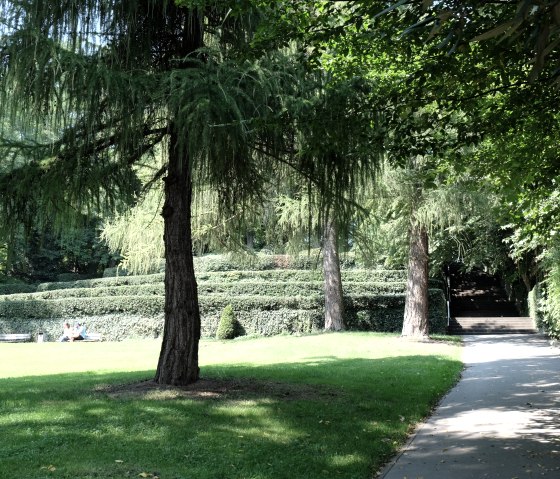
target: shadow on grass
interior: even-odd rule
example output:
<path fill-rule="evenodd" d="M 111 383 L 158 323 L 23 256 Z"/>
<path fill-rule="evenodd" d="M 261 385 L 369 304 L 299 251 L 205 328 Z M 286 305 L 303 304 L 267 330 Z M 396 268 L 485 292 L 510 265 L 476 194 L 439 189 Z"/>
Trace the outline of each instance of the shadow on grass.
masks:
<path fill-rule="evenodd" d="M 99 477 L 138 477 L 142 472 L 163 478 L 317 478 L 322 477 L 366 478 L 393 454 L 413 424 L 429 413 L 436 401 L 455 381 L 461 367 L 460 362 L 433 356 L 407 356 L 387 359 L 340 359 L 333 357 L 318 357 L 309 362 L 278 364 L 264 366 L 240 365 L 203 367 L 202 377 L 224 381 L 250 378 L 260 385 L 270 382 L 285 385 L 284 392 L 307 387 L 305 396 L 288 400 L 274 388 L 255 388 L 239 394 L 202 399 L 162 396 L 158 398 L 131 395 L 112 397 L 102 386 L 118 383 L 132 383 L 153 376 L 152 372 L 97 374 L 69 374 L 0 380 L 0 435 L 10 440 L 0 442 L 0 476 L 33 478 L 51 477 L 50 465 L 56 469 L 56 477 L 80 478 Z"/>

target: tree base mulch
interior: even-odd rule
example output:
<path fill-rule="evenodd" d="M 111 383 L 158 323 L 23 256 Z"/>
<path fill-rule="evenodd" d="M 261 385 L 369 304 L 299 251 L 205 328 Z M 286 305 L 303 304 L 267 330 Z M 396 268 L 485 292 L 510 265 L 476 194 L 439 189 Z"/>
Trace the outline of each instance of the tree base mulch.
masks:
<path fill-rule="evenodd" d="M 104 385 L 96 388 L 96 392 L 105 394 L 114 399 L 147 399 L 154 400 L 177 399 L 181 398 L 202 400 L 207 399 L 223 399 L 266 398 L 280 400 L 314 400 L 331 398 L 343 395 L 341 391 L 319 386 L 313 386 L 302 384 L 294 384 L 252 379 L 219 379 L 203 378 L 192 384 L 185 386 L 179 386 L 161 385 L 150 379 L 128 384 L 110 385 Z"/>

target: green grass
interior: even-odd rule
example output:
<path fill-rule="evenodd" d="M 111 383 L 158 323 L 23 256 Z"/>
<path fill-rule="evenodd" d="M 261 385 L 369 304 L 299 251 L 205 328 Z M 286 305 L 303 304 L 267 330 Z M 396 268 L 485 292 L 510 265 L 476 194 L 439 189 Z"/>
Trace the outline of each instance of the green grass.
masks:
<path fill-rule="evenodd" d="M 227 379 L 251 378 L 259 387 L 243 393 L 200 399 L 183 397 L 172 392 L 110 396 L 104 385 L 129 383 L 153 376 L 159 350 L 158 342 L 0 344 L 0 477 L 45 478 L 100 478 L 157 477 L 168 479 L 368 478 L 399 448 L 414 425 L 427 415 L 438 399 L 454 384 L 461 370 L 460 347 L 444 342 L 412 343 L 390 335 L 367 333 L 339 333 L 299 337 L 283 336 L 222 342 L 202 341 L 200 349 L 202 378 Z"/>

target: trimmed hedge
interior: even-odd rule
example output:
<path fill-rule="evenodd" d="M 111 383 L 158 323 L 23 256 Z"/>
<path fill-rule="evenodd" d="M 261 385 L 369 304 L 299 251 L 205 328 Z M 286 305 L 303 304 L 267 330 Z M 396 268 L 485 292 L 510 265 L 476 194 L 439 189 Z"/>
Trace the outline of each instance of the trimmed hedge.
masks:
<path fill-rule="evenodd" d="M 70 298 L 57 300 L 7 301 L 0 303 L 0 332 L 47 332 L 52 339 L 61 331 L 61 325 L 64 320 L 73 322 L 79 319 L 86 322 L 89 329 L 99 332 L 112 339 L 121 339 L 125 337 L 152 337 L 160 335 L 163 324 L 164 297 L 122 296 L 110 298 Z M 308 333 L 322 329 L 323 315 L 323 299 L 321 295 L 298 297 L 258 296 L 253 295 L 235 296 L 215 294 L 200 296 L 203 335 L 209 337 L 215 335 L 222 309 L 228 304 L 232 305 L 238 321 L 247 334 L 269 335 L 283 333 Z M 347 328 L 352 330 L 397 331 L 402 327 L 404 300 L 404 294 L 390 295 L 345 295 Z M 430 326 L 432 333 L 444 332 L 446 323 L 445 301 L 441 290 L 430 290 Z M 132 322 L 122 323 L 121 318 L 133 318 Z"/>
<path fill-rule="evenodd" d="M 31 293 L 37 291 L 37 286 L 32 284 L 19 284 L 16 283 L 12 284 L 0 284 L 0 295 L 8 295 L 22 293 Z"/>
<path fill-rule="evenodd" d="M 402 331 L 405 294 L 397 295 L 379 295 L 375 296 L 365 295 L 354 295 L 345 297 L 346 316 L 345 321 L 348 330 L 366 331 L 397 332 Z M 447 326 L 447 309 L 445 297 L 441 289 L 429 289 L 429 332 L 436 334 L 445 334 Z"/>
<path fill-rule="evenodd" d="M 203 272 L 196 275 L 198 284 L 205 282 L 237 282 L 242 280 L 265 281 L 322 281 L 323 275 L 322 270 L 280 270 L 258 271 L 243 271 L 238 270 L 223 272 Z M 100 278 L 67 282 L 58 282 L 42 283 L 37 286 L 38 292 L 62 289 L 108 287 L 162 283 L 164 279 L 164 273 L 158 273 L 147 275 Z M 402 270 L 346 270 L 341 272 L 343 281 L 366 282 L 393 282 L 406 281 L 406 272 Z"/>
<path fill-rule="evenodd" d="M 221 272 L 239 270 L 248 270 L 259 271 L 285 269 L 314 270 L 321 267 L 322 263 L 322 258 L 318 250 L 314 250 L 309 254 L 305 253 L 295 256 L 291 255 L 259 253 L 252 255 L 237 256 L 235 255 L 211 255 L 199 256 L 194 258 L 194 264 L 196 272 Z M 353 256 L 341 255 L 340 268 L 354 268 L 356 264 Z"/>
<path fill-rule="evenodd" d="M 0 332 L 13 332 L 46 333 L 51 340 L 60 336 L 62 321 L 84 321 L 90 330 L 102 333 L 104 337 L 116 340 L 132 337 L 157 337 L 162 333 L 164 300 L 163 273 L 149 275 L 100 278 L 59 283 L 44 283 L 38 286 L 38 291 L 6 295 L 0 298 Z M 231 304 L 241 328 L 247 334 L 272 335 L 282 333 L 307 333 L 322 330 L 324 318 L 323 274 L 320 270 L 284 270 L 197 272 L 203 336 L 214 337 L 224 306 Z M 346 326 L 352 330 L 399 331 L 402 327 L 406 272 L 401 270 L 355 270 L 342 271 L 346 308 Z M 432 332 L 445 332 L 446 310 L 442 290 L 430 290 L 430 328 Z"/>
<path fill-rule="evenodd" d="M 30 333 L 34 339 L 40 331 L 44 335 L 45 341 L 56 341 L 62 333 L 63 322 L 68 321 L 71 325 L 78 321 L 85 323 L 88 331 L 101 333 L 105 340 L 118 341 L 132 339 L 158 338 L 162 333 L 164 320 L 162 313 L 150 317 L 119 313 L 100 315 L 100 316 L 53 318 L 34 319 L 24 318 L 12 318 L 8 321 L 0 320 L 0 333 L 9 333 L 13 332 Z"/>
<path fill-rule="evenodd" d="M 0 302 L 0 319 L 10 319 L 10 317 L 36 319 L 60 318 L 60 322 L 68 318 L 119 313 L 137 314 L 147 316 L 157 314 L 163 311 L 163 297 L 159 296 L 150 297 L 140 296 L 116 296 L 109 299 L 105 297 L 91 298 L 83 298 L 79 297 L 49 300 L 34 299 L 30 300 L 7 300 Z"/>
<path fill-rule="evenodd" d="M 224 293 L 231 294 L 261 294 L 266 295 L 323 294 L 323 280 L 304 281 L 296 280 L 258 281 L 253 278 L 242 279 L 235 281 L 220 281 L 220 276 L 214 281 L 207 279 L 198 281 L 198 290 L 200 294 Z M 164 282 L 142 284 L 122 285 L 109 285 L 105 286 L 43 290 L 35 293 L 17 294 L 6 296 L 0 296 L 0 300 L 62 299 L 72 297 L 87 297 L 145 295 L 164 295 Z M 401 281 L 373 282 L 345 280 L 342 284 L 345 294 L 362 294 L 401 293 L 405 291 L 405 282 Z M 436 282 L 430 282 L 431 286 L 437 286 Z"/>
<path fill-rule="evenodd" d="M 49 290 L 32 293 L 28 293 L 14 294 L 6 296 L 0 296 L 0 302 L 4 301 L 27 300 L 52 300 L 70 298 L 105 297 L 109 298 L 116 296 L 164 296 L 164 284 L 161 282 L 147 284 L 100 287 L 82 288 L 73 288 Z"/>
<path fill-rule="evenodd" d="M 323 281 L 323 274 L 322 270 L 280 270 L 258 271 L 237 270 L 220 273 L 214 272 L 209 272 L 197 273 L 197 281 L 234 282 L 245 280 L 264 281 Z M 401 282 L 406 281 L 406 271 L 402 270 L 357 270 L 343 270 L 341 274 L 343 282 L 347 281 L 362 282 Z"/>
<path fill-rule="evenodd" d="M 220 293 L 236 295 L 255 294 L 271 296 L 304 295 L 315 294 L 320 295 L 324 295 L 324 286 L 323 281 L 313 281 L 305 282 L 301 281 L 281 282 L 264 282 L 246 281 L 223 283 L 214 283 L 207 281 L 199 283 L 198 288 L 199 294 L 211 294 Z M 406 284 L 402 282 L 378 283 L 352 282 L 343 282 L 343 290 L 345 294 L 375 294 L 404 293 Z"/>
<path fill-rule="evenodd" d="M 129 285 L 151 284 L 163 282 L 164 277 L 164 273 L 157 273 L 157 274 L 133 276 L 98 278 L 86 280 L 80 280 L 68 282 L 54 282 L 40 283 L 37 287 L 38 292 L 62 289 L 81 288 L 86 288 L 107 287 Z"/>
<path fill-rule="evenodd" d="M 222 282 L 202 281 L 198 282 L 198 289 L 199 295 L 210 294 L 224 294 L 239 295 L 254 294 L 272 296 L 322 294 L 324 290 L 323 281 L 287 281 L 277 282 L 258 281 L 251 280 L 232 282 Z M 0 297 L 0 302 L 4 300 L 35 300 L 39 299 L 50 300 L 77 297 L 85 298 L 89 297 L 140 296 L 164 296 L 164 283 L 157 283 L 87 288 L 73 288 L 42 291 L 34 293 L 16 294 Z M 344 294 L 363 294 L 402 293 L 405 289 L 405 282 L 388 282 L 382 283 L 347 281 L 343 283 Z"/>
<path fill-rule="evenodd" d="M 321 311 L 313 310 L 280 309 L 273 311 L 263 311 L 255 310 L 250 312 L 244 311 L 236 313 L 236 318 L 247 335 L 257 335 L 268 336 L 280 334 L 305 334 L 320 331 L 322 327 L 323 316 Z M 85 323 L 88 331 L 101 333 L 105 340 L 116 341 L 139 338 L 157 338 L 162 336 L 164 320 L 163 313 L 150 317 L 127 314 L 116 314 L 97 316 L 66 318 L 71 324 L 79 320 Z M 62 326 L 63 320 L 55 318 L 43 319 L 12 318 L 8 321 L 0 320 L 0 333 L 20 332 L 30 333 L 35 337 L 41 331 L 45 336 L 47 341 L 56 341 L 62 333 Z M 215 337 L 220 317 L 220 313 L 216 310 L 213 314 L 207 314 L 201 306 L 202 317 L 201 332 L 203 337 Z"/>

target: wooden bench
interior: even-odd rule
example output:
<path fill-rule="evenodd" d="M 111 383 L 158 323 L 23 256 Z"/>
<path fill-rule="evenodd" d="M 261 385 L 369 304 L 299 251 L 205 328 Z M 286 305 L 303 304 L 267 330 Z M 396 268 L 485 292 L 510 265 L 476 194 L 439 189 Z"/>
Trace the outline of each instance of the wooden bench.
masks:
<path fill-rule="evenodd" d="M 87 335 L 85 339 L 81 341 L 89 342 L 93 342 L 102 341 L 102 334 L 100 333 L 90 332 L 92 333 L 87 333 Z"/>
<path fill-rule="evenodd" d="M 32 338 L 32 337 L 31 333 L 2 333 L 4 334 L 0 334 L 0 342 L 7 342 L 11 343 L 18 342 L 30 342 Z"/>

